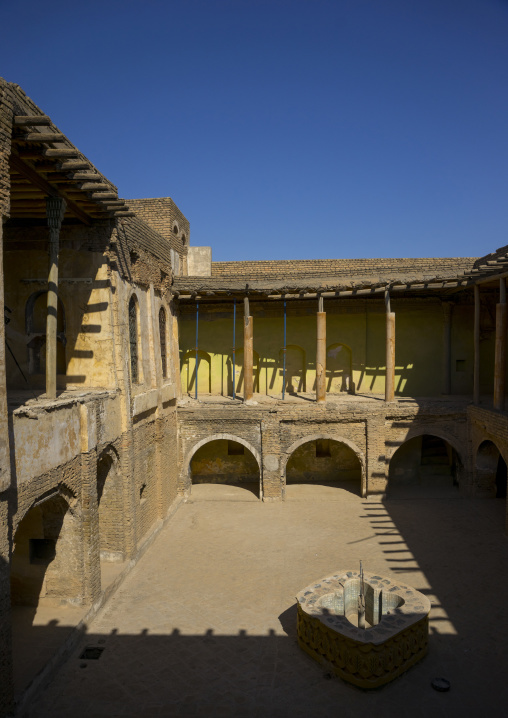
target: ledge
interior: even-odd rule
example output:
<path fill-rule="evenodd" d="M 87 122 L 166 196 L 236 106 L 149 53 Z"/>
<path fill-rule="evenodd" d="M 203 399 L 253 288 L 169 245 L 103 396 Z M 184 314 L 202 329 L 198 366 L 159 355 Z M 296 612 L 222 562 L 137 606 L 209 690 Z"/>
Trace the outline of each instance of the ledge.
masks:
<path fill-rule="evenodd" d="M 153 389 L 134 396 L 132 403 L 132 412 L 133 416 L 146 412 L 157 407 L 158 401 L 158 389 Z"/>

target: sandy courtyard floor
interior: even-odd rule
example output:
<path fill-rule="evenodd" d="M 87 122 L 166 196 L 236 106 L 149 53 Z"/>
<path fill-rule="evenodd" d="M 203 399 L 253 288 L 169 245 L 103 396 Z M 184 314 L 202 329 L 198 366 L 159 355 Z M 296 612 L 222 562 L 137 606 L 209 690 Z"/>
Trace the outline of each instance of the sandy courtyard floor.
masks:
<path fill-rule="evenodd" d="M 452 498 L 390 500 L 382 503 L 332 487 L 290 486 L 285 504 L 264 504 L 242 488 L 205 484 L 194 487 L 190 501 L 183 504 L 84 635 L 80 646 L 26 715 L 32 718 L 112 718 L 116 716 L 213 717 L 332 717 L 400 716 L 431 717 L 506 716 L 508 701 L 508 667 L 506 601 L 508 585 L 508 540 L 504 532 L 505 501 Z M 425 593 L 432 603 L 428 657 L 401 677 L 378 691 L 364 692 L 327 675 L 322 668 L 299 649 L 296 640 L 295 594 L 307 584 L 341 569 L 356 568 L 362 558 L 365 568 L 406 582 Z M 450 692 L 435 692 L 430 683 L 435 676 L 451 680 Z M 87 660 L 79 657 L 87 645 L 104 649 L 98 660 Z"/>

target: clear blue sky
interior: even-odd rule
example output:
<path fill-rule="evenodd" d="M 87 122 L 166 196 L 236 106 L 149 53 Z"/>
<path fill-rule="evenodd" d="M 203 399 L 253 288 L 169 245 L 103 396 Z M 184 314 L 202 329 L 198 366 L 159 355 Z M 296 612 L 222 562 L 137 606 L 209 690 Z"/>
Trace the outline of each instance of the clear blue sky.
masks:
<path fill-rule="evenodd" d="M 26 0 L 18 3 L 3 1 L 0 76 L 19 84 L 126 197 L 171 196 L 190 220 L 193 245 L 212 245 L 215 260 L 349 257 L 482 255 L 508 243 L 508 0 L 90 0 L 86 2 Z"/>

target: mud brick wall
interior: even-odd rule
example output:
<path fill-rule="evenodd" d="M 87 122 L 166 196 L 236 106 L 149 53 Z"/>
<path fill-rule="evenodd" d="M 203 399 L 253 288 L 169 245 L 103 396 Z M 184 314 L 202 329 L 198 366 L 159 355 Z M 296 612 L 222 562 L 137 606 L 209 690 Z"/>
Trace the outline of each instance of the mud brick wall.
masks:
<path fill-rule="evenodd" d="M 394 259 L 390 258 L 380 259 L 334 259 L 312 260 L 284 260 L 217 262 L 212 262 L 212 277 L 243 276 L 247 278 L 260 278 L 268 276 L 285 278 L 297 275 L 317 277 L 344 276 L 363 276 L 380 273 L 397 275 L 428 274 L 430 278 L 438 274 L 448 274 L 455 275 L 461 271 L 470 269 L 477 258 L 436 258 Z"/>
<path fill-rule="evenodd" d="M 127 200 L 130 209 L 134 211 L 138 217 L 151 227 L 159 234 L 166 239 L 170 247 L 182 254 L 186 251 L 186 246 L 188 246 L 190 237 L 190 223 L 170 197 L 162 198 L 131 199 Z M 175 225 L 178 230 L 175 234 Z M 183 238 L 185 234 L 185 243 Z"/>
<path fill-rule="evenodd" d="M 159 466 L 160 476 L 160 516 L 164 517 L 177 496 L 178 472 L 178 456 L 177 423 L 176 407 L 169 407 L 168 412 L 158 420 L 159 432 L 159 442 L 160 462 Z"/>
<path fill-rule="evenodd" d="M 66 464 L 58 467 L 30 481 L 22 483 L 18 488 L 16 509 L 13 513 L 13 542 L 16 543 L 16 531 L 32 506 L 44 498 L 59 497 L 65 501 L 69 507 L 65 519 L 70 525 L 66 536 L 63 526 L 61 535 L 65 540 L 65 551 L 60 555 L 59 566 L 54 566 L 55 572 L 59 568 L 62 575 L 66 574 L 65 594 L 77 602 L 85 602 L 92 597 L 93 587 L 100 586 L 100 569 L 97 561 L 93 561 L 92 555 L 85 561 L 85 556 L 93 546 L 90 542 L 91 529 L 97 519 L 90 510 L 90 502 L 93 501 L 91 476 L 95 468 L 95 456 L 90 464 L 79 455 Z"/>
<path fill-rule="evenodd" d="M 137 524 L 137 538 L 138 544 L 159 517 L 158 482 L 158 466 L 157 453 L 158 435 L 157 426 L 154 420 L 149 421 L 143 420 L 140 424 L 133 426 L 133 438 L 134 456 L 133 477 L 134 490 L 138 505 L 136 510 L 139 517 Z"/>

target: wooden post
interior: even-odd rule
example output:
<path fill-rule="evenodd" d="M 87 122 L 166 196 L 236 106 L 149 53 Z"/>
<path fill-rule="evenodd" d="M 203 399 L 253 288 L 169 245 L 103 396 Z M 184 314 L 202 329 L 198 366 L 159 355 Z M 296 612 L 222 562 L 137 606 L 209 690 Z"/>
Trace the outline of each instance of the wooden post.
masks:
<path fill-rule="evenodd" d="M 61 225 L 65 211 L 66 203 L 61 197 L 46 197 L 46 212 L 49 231 L 49 261 L 46 329 L 46 396 L 50 399 L 56 399 L 57 357 L 57 325 L 58 303 L 58 270 L 59 248 L 59 237 Z"/>
<path fill-rule="evenodd" d="M 317 403 L 324 403 L 326 400 L 326 313 L 324 312 L 323 297 L 320 296 L 318 301 L 317 324 L 316 368 L 316 399 Z"/>
<path fill-rule="evenodd" d="M 447 395 L 451 394 L 451 320 L 453 305 L 451 302 L 442 302 L 443 314 L 443 394 Z"/>
<path fill-rule="evenodd" d="M 386 326 L 386 363 L 385 386 L 385 401 L 392 401 L 394 398 L 395 374 L 395 313 L 391 312 L 390 299 L 389 291 L 385 289 Z"/>
<path fill-rule="evenodd" d="M 496 327 L 495 350 L 494 385 L 494 408 L 501 411 L 504 410 L 505 398 L 505 382 L 506 348 L 507 318 L 506 307 L 506 292 L 505 279 L 500 279 L 500 301 L 496 306 Z"/>
<path fill-rule="evenodd" d="M 480 402 L 480 302 L 479 287 L 476 283 L 474 286 L 474 365 L 473 388 L 473 401 L 477 406 Z"/>
<path fill-rule="evenodd" d="M 244 401 L 250 401 L 253 397 L 253 318 L 250 314 L 249 301 L 248 297 L 244 297 L 244 302 Z"/>

